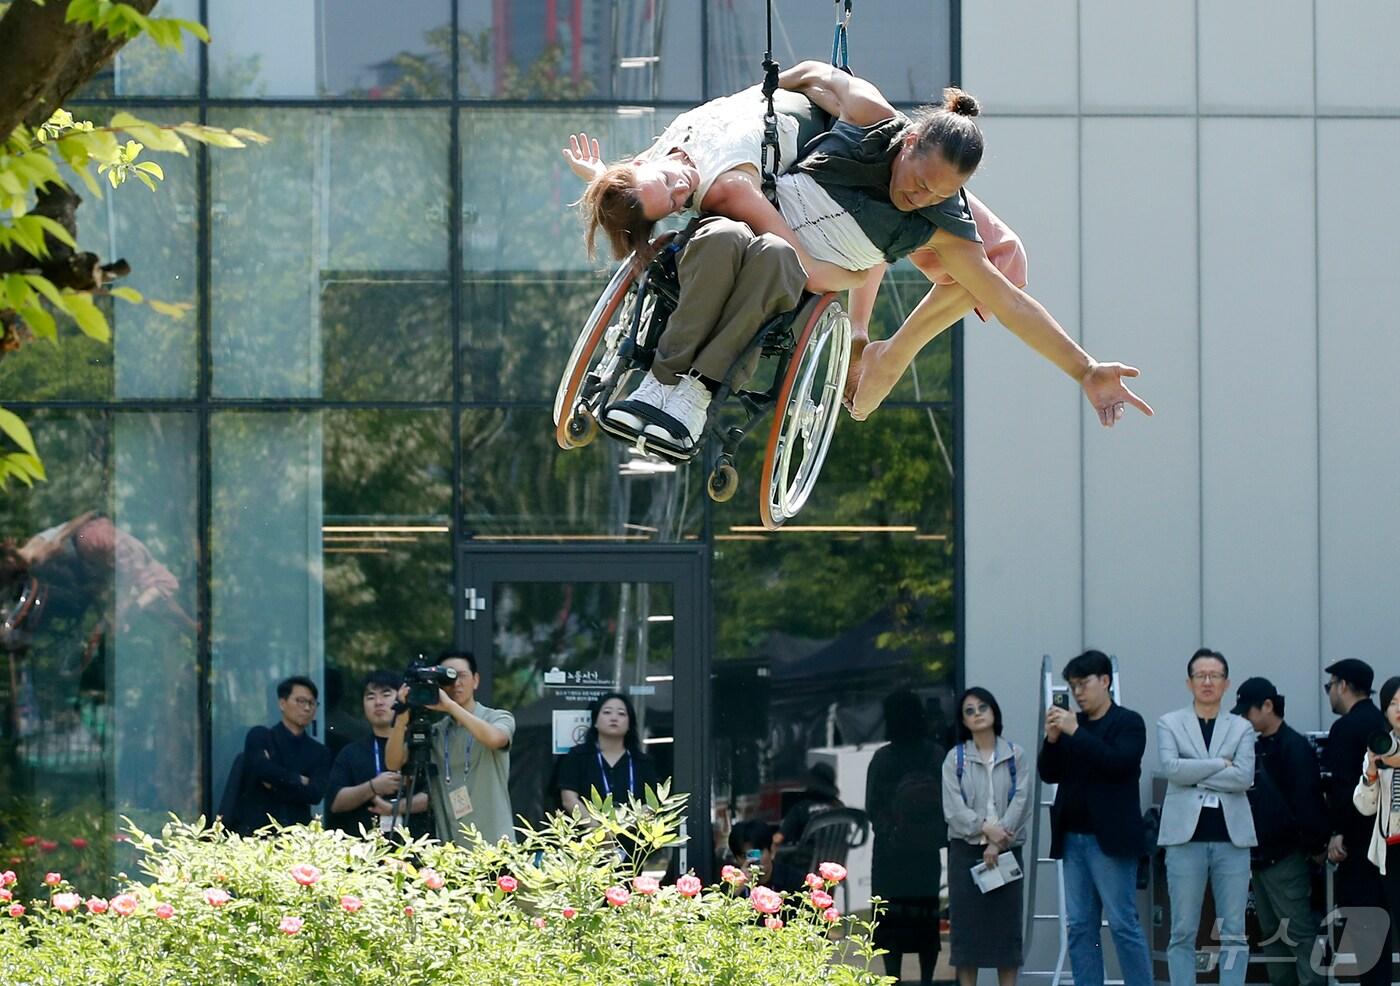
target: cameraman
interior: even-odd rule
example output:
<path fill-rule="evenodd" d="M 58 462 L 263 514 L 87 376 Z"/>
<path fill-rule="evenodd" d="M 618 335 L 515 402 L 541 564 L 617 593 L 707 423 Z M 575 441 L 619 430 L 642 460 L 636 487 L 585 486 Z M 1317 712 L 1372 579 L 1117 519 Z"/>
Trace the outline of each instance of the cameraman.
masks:
<path fill-rule="evenodd" d="M 398 772 L 387 769 L 386 750 L 402 675 L 378 669 L 365 677 L 361 706 L 372 733 L 369 737 L 350 743 L 339 752 L 330 771 L 327 799 L 329 808 L 326 826 L 357 836 L 362 829 L 371 832 L 396 824 L 402 825 L 401 816 L 410 813 L 397 800 L 401 792 L 402 778 Z M 428 835 L 428 794 L 426 790 L 415 793 L 411 810 L 415 815 L 407 825 L 412 836 Z"/>
<path fill-rule="evenodd" d="M 446 715 L 431 728 L 431 768 L 429 772 L 429 791 L 434 833 L 439 840 L 469 847 L 471 841 L 463 829 L 473 826 L 484 840 L 493 844 L 503 838 L 515 841 L 509 790 L 509 748 L 516 727 L 513 715 L 507 711 L 488 708 L 474 700 L 480 680 L 474 655 L 467 651 L 449 651 L 439 656 L 438 665 L 456 671 L 456 679 L 439 690 L 439 701 L 424 707 Z M 399 771 L 409 758 L 404 735 L 413 711 L 396 715 L 385 753 L 386 768 Z M 409 684 L 399 689 L 400 705 L 408 699 Z"/>

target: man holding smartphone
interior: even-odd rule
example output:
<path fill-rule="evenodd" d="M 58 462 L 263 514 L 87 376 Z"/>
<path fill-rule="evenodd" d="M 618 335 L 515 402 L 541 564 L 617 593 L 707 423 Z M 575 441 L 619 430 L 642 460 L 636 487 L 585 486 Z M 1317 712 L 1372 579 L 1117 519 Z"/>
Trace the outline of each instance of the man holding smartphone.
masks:
<path fill-rule="evenodd" d="M 1037 769 L 1043 782 L 1059 785 L 1051 811 L 1052 840 L 1050 857 L 1063 860 L 1068 950 L 1075 986 L 1104 986 L 1101 920 L 1106 915 L 1125 983 L 1142 984 L 1153 982 L 1150 957 L 1136 906 L 1136 877 L 1139 858 L 1148 852 L 1139 803 L 1139 776 L 1147 738 L 1143 717 L 1114 703 L 1111 694 L 1112 664 L 1103 652 L 1091 649 L 1068 662 L 1063 674 L 1081 711 L 1076 715 L 1069 711 L 1067 701 L 1057 702 L 1047 713 Z"/>

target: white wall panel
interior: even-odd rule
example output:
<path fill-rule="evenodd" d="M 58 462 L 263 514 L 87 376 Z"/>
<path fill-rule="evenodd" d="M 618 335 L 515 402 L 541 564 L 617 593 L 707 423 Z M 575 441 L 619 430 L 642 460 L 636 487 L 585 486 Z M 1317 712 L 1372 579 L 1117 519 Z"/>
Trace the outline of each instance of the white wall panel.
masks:
<path fill-rule="evenodd" d="M 1195 105 L 1195 3 L 1188 0 L 1080 0 L 1082 104 L 1085 111 L 1142 112 L 1193 112 Z"/>
<path fill-rule="evenodd" d="M 1157 417 L 1147 419 L 1133 411 L 1114 429 L 1103 429 L 1087 405 L 1080 412 L 1084 425 L 1085 644 L 1119 654 L 1128 686 L 1144 715 L 1156 715 L 1178 703 L 1174 691 L 1166 707 L 1144 701 L 1160 684 L 1185 679 L 1178 667 L 1200 641 L 1197 268 L 1195 122 L 1172 119 L 1086 119 L 1083 124 L 1083 323 L 1086 349 L 1096 358 L 1138 365 L 1144 374 L 1134 388 L 1156 409 Z"/>
<path fill-rule="evenodd" d="M 1202 113 L 1231 112 L 1311 113 L 1313 109 L 1313 0 L 1230 0 L 1226 2 L 1204 2 L 1199 5 L 1200 104 Z"/>
<path fill-rule="evenodd" d="M 1317 33 L 1318 110 L 1321 114 L 1330 111 L 1353 112 L 1400 112 L 1400 52 L 1397 48 L 1397 39 L 1400 35 L 1400 5 L 1391 0 L 1318 0 Z"/>
<path fill-rule="evenodd" d="M 973 316 L 964 323 L 965 430 L 964 435 L 967 648 L 966 680 L 992 689 L 1001 703 L 1009 735 L 1028 747 L 1034 747 L 1035 683 L 1040 654 L 1051 651 L 1060 659 L 1078 652 L 1081 635 L 1078 388 L 994 320 L 984 324 Z M 1023 238 L 1029 257 L 1030 291 L 1075 332 L 1078 320 L 1077 123 L 1072 119 L 990 120 L 985 124 L 990 158 L 969 187 Z"/>
<path fill-rule="evenodd" d="M 1078 17 L 1076 0 L 998 0 L 994 3 L 967 3 L 962 5 L 962 84 L 982 102 L 987 113 L 1076 113 L 1078 97 L 1077 31 Z"/>
<path fill-rule="evenodd" d="M 1312 120 L 1206 119 L 1201 123 L 1201 333 L 1202 569 L 1203 643 L 1222 651 L 1231 662 L 1234 684 L 1261 673 L 1298 701 L 1289 706 L 1290 722 L 1301 728 L 1317 728 L 1317 440 L 1313 134 Z"/>
<path fill-rule="evenodd" d="M 1359 656 L 1377 668 L 1377 682 L 1398 671 L 1395 648 L 1400 638 L 1400 457 L 1396 444 L 1400 426 L 1400 394 L 1395 367 L 1400 366 L 1400 277 L 1396 231 L 1400 226 L 1400 200 L 1395 181 L 1400 171 L 1400 120 L 1392 121 L 1322 121 L 1318 128 L 1319 165 L 1320 430 L 1322 655 L 1326 661 Z"/>

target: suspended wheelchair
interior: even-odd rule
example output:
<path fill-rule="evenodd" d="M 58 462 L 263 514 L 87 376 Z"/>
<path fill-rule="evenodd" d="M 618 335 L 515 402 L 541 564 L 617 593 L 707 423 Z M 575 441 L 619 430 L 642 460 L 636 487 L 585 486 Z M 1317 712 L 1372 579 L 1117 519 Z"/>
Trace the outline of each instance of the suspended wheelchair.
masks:
<path fill-rule="evenodd" d="M 719 503 L 732 499 L 740 481 L 734 462 L 739 444 L 770 407 L 776 410 L 768 431 L 759 488 L 759 512 L 764 527 L 774 531 L 797 514 L 807 501 L 825 459 L 840 410 L 850 351 L 850 321 L 835 294 L 804 294 L 797 308 L 766 321 L 736 365 L 751 363 L 754 350 L 773 365 L 772 382 L 765 391 L 732 387 L 732 368 L 711 400 L 703 436 L 688 455 L 644 435 L 615 429 L 604 420 L 609 406 L 624 399 L 652 363 L 658 341 L 680 299 L 676 263 L 684 234 L 665 233 L 653 242 L 651 262 L 638 266 L 630 256 L 619 266 L 580 331 L 557 389 L 553 411 L 556 441 L 563 450 L 588 445 L 602 429 L 639 451 L 682 463 L 703 454 L 712 456 L 706 487 L 709 497 Z M 720 422 L 724 407 L 738 405 L 744 418 L 737 426 Z M 759 381 L 768 375 L 761 370 L 752 378 Z"/>

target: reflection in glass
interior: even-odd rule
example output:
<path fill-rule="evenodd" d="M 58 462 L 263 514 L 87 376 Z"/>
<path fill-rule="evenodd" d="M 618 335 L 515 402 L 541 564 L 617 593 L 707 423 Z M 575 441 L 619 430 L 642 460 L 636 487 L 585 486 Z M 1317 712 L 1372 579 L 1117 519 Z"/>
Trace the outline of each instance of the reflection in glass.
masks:
<path fill-rule="evenodd" d="M 469 99 L 699 101 L 701 80 L 700 45 L 700 4 L 683 0 L 517 0 L 487 4 L 476 0 L 459 0 L 460 44 L 460 96 Z"/>
<path fill-rule="evenodd" d="M 608 262 L 605 244 L 598 263 L 587 260 L 578 211 L 570 206 L 583 193 L 583 183 L 569 168 L 560 151 L 580 129 L 599 140 L 602 157 L 612 160 L 643 151 L 676 115 L 675 111 L 627 106 L 615 110 L 497 109 L 464 111 L 461 118 L 463 193 L 463 267 L 469 271 L 595 271 Z"/>
<path fill-rule="evenodd" d="M 936 98 L 950 78 L 950 8 L 948 0 L 888 0 L 875 10 L 857 5 L 850 27 L 850 66 L 856 74 L 873 82 L 889 101 L 897 105 L 926 103 Z M 765 0 L 733 0 L 705 5 L 708 12 L 708 98 L 725 94 L 762 82 L 761 64 L 765 45 Z M 806 59 L 830 61 L 834 29 L 833 6 L 797 0 L 773 0 L 774 58 L 786 67 Z"/>
<path fill-rule="evenodd" d="M 175 49 L 158 46 L 149 35 L 143 34 L 124 45 L 110 61 L 105 64 L 79 92 L 80 97 L 104 98 L 128 96 L 196 96 L 199 84 L 199 53 L 202 43 L 191 34 L 182 32 L 183 47 Z M 152 16 L 200 22 L 199 0 L 161 0 Z"/>
<path fill-rule="evenodd" d="M 229 397 L 428 398 L 445 396 L 450 388 L 450 348 L 447 324 L 447 127 L 444 115 L 430 111 L 372 111 L 238 110 L 237 122 L 272 136 L 270 145 L 234 154 L 211 155 L 215 254 L 220 260 L 213 270 L 213 384 L 216 395 Z M 215 124 L 234 125 L 235 116 L 215 116 Z M 389 360 L 385 346 L 406 342 Z"/>
<path fill-rule="evenodd" d="M 395 0 L 390 17 L 382 0 L 317 0 L 292 4 L 281 0 L 240 0 L 211 4 L 209 26 L 216 43 L 210 46 L 210 96 L 256 98 L 349 96 L 376 99 L 418 99 L 450 96 L 450 0 Z"/>
<path fill-rule="evenodd" d="M 463 537 L 476 540 L 674 542 L 698 535 L 703 498 L 700 467 L 692 465 L 675 468 L 666 463 L 633 456 L 622 444 L 601 438 L 584 448 L 564 452 L 555 444 L 549 407 L 464 411 L 461 425 L 463 448 Z"/>
<path fill-rule="evenodd" d="M 660 779 L 673 773 L 673 644 L 674 593 L 670 583 L 498 583 L 488 608 L 493 617 L 491 706 L 512 711 L 518 725 L 511 750 L 511 796 L 513 811 L 534 823 L 560 807 L 557 772 L 562 755 L 582 740 L 589 723 L 588 708 L 603 693 L 619 690 L 628 695 L 636 712 L 638 733 Z"/>
<path fill-rule="evenodd" d="M 198 700 L 196 653 L 196 420 L 185 414 L 34 414 L 29 422 L 50 468 L 74 479 L 7 493 L 0 501 L 0 604 L 12 629 L 0 635 L 0 849 L 26 885 L 35 885 L 47 870 L 58 870 L 75 883 L 100 889 L 111 872 L 132 862 L 112 841 L 123 813 L 146 825 L 159 823 L 169 810 L 192 816 L 200 810 L 202 725 Z"/>
<path fill-rule="evenodd" d="M 198 332 L 193 311 L 196 298 L 197 188 L 195 156 L 158 155 L 165 177 L 154 194 L 134 180 L 114 189 L 105 186 L 102 198 L 90 195 L 71 173 L 68 178 L 84 200 L 77 213 L 80 246 L 98 254 L 105 262 L 126 258 L 133 271 L 118 283 L 138 290 L 146 299 L 190 306 L 182 320 L 158 313 L 149 306 L 113 299 L 100 300 L 113 331 L 111 345 L 89 339 L 66 317 L 59 320 L 60 346 L 30 343 L 0 359 L 0 395 L 23 393 L 26 400 L 137 398 L 175 399 L 195 396 Z M 141 118 L 160 123 L 177 123 L 197 118 L 197 107 L 140 111 Z M 75 116 L 104 124 L 110 112 L 74 107 Z"/>

